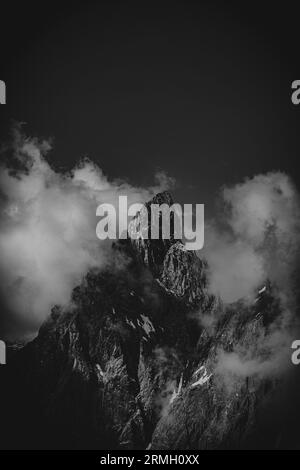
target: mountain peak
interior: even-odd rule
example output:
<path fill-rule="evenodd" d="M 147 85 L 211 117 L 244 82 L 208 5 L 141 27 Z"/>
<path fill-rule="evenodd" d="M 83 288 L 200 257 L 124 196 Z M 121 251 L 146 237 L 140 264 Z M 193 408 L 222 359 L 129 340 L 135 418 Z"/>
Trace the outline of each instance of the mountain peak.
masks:
<path fill-rule="evenodd" d="M 173 200 L 172 196 L 170 192 L 166 190 L 166 191 L 161 192 L 156 194 L 151 200 L 147 202 L 146 206 L 150 205 L 151 204 L 166 204 L 170 206 L 173 205 Z"/>
<path fill-rule="evenodd" d="M 166 204 L 170 207 L 173 203 L 173 199 L 171 195 L 168 191 L 164 191 L 155 195 L 152 199 L 145 204 L 147 214 L 143 208 L 140 212 L 139 211 L 129 224 L 128 231 L 130 235 L 134 232 L 138 232 L 141 234 L 139 237 L 131 239 L 131 243 L 141 262 L 149 268 L 155 277 L 159 276 L 162 270 L 164 259 L 169 249 L 176 241 L 173 236 L 174 218 L 173 211 L 170 215 L 170 239 L 165 239 L 160 235 L 158 239 L 151 239 L 151 217 L 150 208 L 152 204 L 157 204 L 159 205 Z M 162 215 L 160 213 L 159 222 L 159 232 L 160 234 L 161 220 Z"/>

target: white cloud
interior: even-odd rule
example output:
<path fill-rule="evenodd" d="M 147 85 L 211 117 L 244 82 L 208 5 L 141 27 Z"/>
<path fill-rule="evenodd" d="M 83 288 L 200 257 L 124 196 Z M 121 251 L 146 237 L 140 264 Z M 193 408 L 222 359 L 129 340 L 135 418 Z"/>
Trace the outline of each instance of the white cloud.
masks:
<path fill-rule="evenodd" d="M 54 305 L 59 304 L 64 306 L 69 303 L 72 290 L 91 268 L 101 268 L 106 265 L 109 256 L 110 242 L 100 242 L 96 235 L 96 207 L 103 202 L 117 203 L 119 194 L 127 194 L 129 203 L 143 202 L 152 197 L 155 191 L 165 189 L 169 178 L 160 173 L 153 188 L 135 188 L 126 183 L 117 181 L 109 181 L 98 166 L 87 159 L 67 174 L 59 173 L 53 170 L 45 158 L 51 147 L 47 141 L 40 142 L 35 139 L 27 139 L 19 132 L 15 132 L 12 160 L 17 161 L 20 170 L 16 171 L 7 166 L 0 167 L 0 218 L 1 222 L 0 235 L 0 258 L 1 294 L 6 306 L 6 314 L 20 319 L 35 329 L 44 321 Z"/>
<path fill-rule="evenodd" d="M 224 211 L 221 215 L 221 220 L 211 222 L 206 225 L 205 249 L 204 253 L 211 269 L 210 287 L 213 292 L 219 295 L 226 302 L 232 302 L 242 298 L 252 300 L 257 288 L 267 279 L 276 284 L 279 289 L 287 294 L 291 287 L 293 274 L 296 267 L 299 255 L 300 239 L 300 213 L 299 196 L 290 178 L 282 172 L 273 172 L 263 175 L 258 175 L 230 188 L 223 188 L 221 196 Z"/>

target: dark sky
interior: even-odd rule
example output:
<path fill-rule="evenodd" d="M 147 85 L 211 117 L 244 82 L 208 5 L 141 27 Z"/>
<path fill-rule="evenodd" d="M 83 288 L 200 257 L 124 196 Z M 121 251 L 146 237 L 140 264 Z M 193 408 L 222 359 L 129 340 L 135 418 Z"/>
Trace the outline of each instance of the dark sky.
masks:
<path fill-rule="evenodd" d="M 272 170 L 284 170 L 298 180 L 300 106 L 291 104 L 291 81 L 300 78 L 298 23 L 300 16 L 292 4 L 285 3 L 283 8 L 253 2 L 247 7 L 227 3 L 221 8 L 214 2 L 175 2 L 169 7 L 153 2 L 99 2 L 63 3 L 47 2 L 15 4 L 9 7 L 2 5 L 1 54 L 0 78 L 7 82 L 7 105 L 0 108 L 1 132 L 7 137 L 11 120 L 25 121 L 28 134 L 55 137 L 55 148 L 49 157 L 57 167 L 68 169 L 86 154 L 97 162 L 110 177 L 125 177 L 134 184 L 142 185 L 151 183 L 155 171 L 160 168 L 176 178 L 178 186 L 174 196 L 181 202 L 205 203 L 209 213 L 220 185 L 239 183 L 244 177 Z"/>

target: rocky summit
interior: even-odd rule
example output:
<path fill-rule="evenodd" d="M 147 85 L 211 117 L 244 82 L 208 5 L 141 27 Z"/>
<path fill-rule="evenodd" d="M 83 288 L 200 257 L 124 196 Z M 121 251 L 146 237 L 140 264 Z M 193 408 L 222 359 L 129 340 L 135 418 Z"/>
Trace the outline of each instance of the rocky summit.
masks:
<path fill-rule="evenodd" d="M 71 306 L 65 310 L 57 306 L 34 340 L 21 347 L 8 347 L 7 365 L 0 368 L 1 421 L 6 431 L 0 443 L 1 448 L 58 449 L 205 449 L 260 447 L 274 447 L 285 440 L 282 424 L 273 412 L 283 381 L 267 374 L 254 374 L 251 370 L 238 373 L 228 371 L 228 357 L 234 359 L 236 351 L 249 351 L 266 343 L 280 314 L 280 306 L 268 284 L 259 291 L 255 302 L 247 306 L 241 303 L 224 306 L 220 300 L 209 293 L 207 283 L 209 266 L 195 252 L 186 251 L 181 240 L 143 239 L 133 240 L 129 239 L 117 241 L 112 247 L 110 262 L 105 270 L 89 272 L 80 285 L 73 290 Z M 168 192 L 155 196 L 154 202 L 172 205 L 172 198 Z M 140 223 L 138 214 L 132 223 Z"/>

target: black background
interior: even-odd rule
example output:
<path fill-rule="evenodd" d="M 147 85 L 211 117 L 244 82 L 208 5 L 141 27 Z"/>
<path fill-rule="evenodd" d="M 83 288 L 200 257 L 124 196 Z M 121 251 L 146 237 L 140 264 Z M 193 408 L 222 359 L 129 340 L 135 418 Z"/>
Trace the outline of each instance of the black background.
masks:
<path fill-rule="evenodd" d="M 234 184 L 259 173 L 274 170 L 286 171 L 299 184 L 298 170 L 300 107 L 291 103 L 291 82 L 300 78 L 299 62 L 299 28 L 300 16 L 295 3 L 245 2 L 220 4 L 213 2 L 113 2 L 52 2 L 1 4 L 1 56 L 0 77 L 7 84 L 7 104 L 0 109 L 2 139 L 8 139 L 12 120 L 26 122 L 25 130 L 28 134 L 54 138 L 54 149 L 48 157 L 57 169 L 68 170 L 86 155 L 98 163 L 110 178 L 122 177 L 137 185 L 151 184 L 155 170 L 162 169 L 177 180 L 176 199 L 181 203 L 206 203 L 206 215 L 212 213 L 214 201 L 221 184 Z"/>

